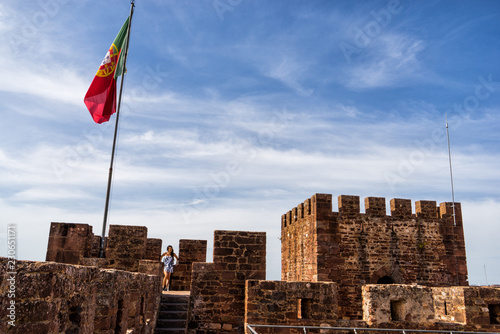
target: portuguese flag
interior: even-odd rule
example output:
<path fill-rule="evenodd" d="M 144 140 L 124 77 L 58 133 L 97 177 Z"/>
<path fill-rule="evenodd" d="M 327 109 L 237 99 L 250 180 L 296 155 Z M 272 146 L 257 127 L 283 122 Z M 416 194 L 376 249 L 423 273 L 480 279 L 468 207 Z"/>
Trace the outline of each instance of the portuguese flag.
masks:
<path fill-rule="evenodd" d="M 115 39 L 100 66 L 84 98 L 84 102 L 93 118 L 95 122 L 100 124 L 109 120 L 112 114 L 116 112 L 116 80 L 123 72 L 124 55 L 127 48 L 126 43 L 128 33 L 129 19 L 128 17 Z"/>

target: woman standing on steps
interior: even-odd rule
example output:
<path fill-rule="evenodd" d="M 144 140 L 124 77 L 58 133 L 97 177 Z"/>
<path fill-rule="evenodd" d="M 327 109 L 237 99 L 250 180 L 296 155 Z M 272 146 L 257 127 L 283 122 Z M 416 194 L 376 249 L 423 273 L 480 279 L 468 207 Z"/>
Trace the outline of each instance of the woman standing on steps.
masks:
<path fill-rule="evenodd" d="M 174 258 L 176 259 L 178 264 L 179 259 L 177 255 L 175 254 L 172 246 L 168 244 L 167 249 L 168 250 L 161 255 L 161 260 L 164 265 L 164 277 L 162 287 L 164 291 L 169 291 L 171 276 L 174 270 Z"/>

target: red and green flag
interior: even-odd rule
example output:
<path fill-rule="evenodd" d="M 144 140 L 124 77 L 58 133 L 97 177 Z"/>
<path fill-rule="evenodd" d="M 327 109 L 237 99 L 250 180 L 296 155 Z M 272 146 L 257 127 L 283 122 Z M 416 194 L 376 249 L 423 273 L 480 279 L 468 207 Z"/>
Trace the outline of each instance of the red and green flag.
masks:
<path fill-rule="evenodd" d="M 121 29 L 113 42 L 99 68 L 84 98 L 84 102 L 93 118 L 95 122 L 100 124 L 109 120 L 112 114 L 116 112 L 116 79 L 123 73 L 124 55 L 127 48 L 126 44 L 127 40 L 129 21 L 128 17 Z"/>

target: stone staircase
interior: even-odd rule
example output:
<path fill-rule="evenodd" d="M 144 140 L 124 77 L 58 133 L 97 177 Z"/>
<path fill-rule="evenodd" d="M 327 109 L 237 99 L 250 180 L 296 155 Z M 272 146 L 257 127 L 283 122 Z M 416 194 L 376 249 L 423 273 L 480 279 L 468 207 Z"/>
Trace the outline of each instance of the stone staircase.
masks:
<path fill-rule="evenodd" d="M 155 332 L 157 334 L 185 334 L 187 322 L 187 313 L 189 301 L 189 291 L 170 291 L 166 292 L 164 291 L 162 295 L 160 307 Z"/>

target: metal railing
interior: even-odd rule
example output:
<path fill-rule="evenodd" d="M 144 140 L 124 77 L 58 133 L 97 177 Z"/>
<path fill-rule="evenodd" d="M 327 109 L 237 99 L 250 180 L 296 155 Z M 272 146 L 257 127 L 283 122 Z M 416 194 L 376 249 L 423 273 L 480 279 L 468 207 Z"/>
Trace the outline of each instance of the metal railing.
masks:
<path fill-rule="evenodd" d="M 371 328 L 338 327 L 309 326 L 299 326 L 277 325 L 267 325 L 247 324 L 246 326 L 249 331 L 253 334 L 259 334 L 254 328 L 282 328 L 299 329 L 303 329 L 306 334 L 308 329 L 321 330 L 353 331 L 354 334 L 358 334 L 358 331 L 389 332 L 399 332 L 403 334 L 410 333 L 438 333 L 455 334 L 453 333 L 462 334 L 500 334 L 500 333 L 496 332 L 477 332 L 465 331 L 443 330 L 429 330 L 407 329 L 393 329 Z"/>

